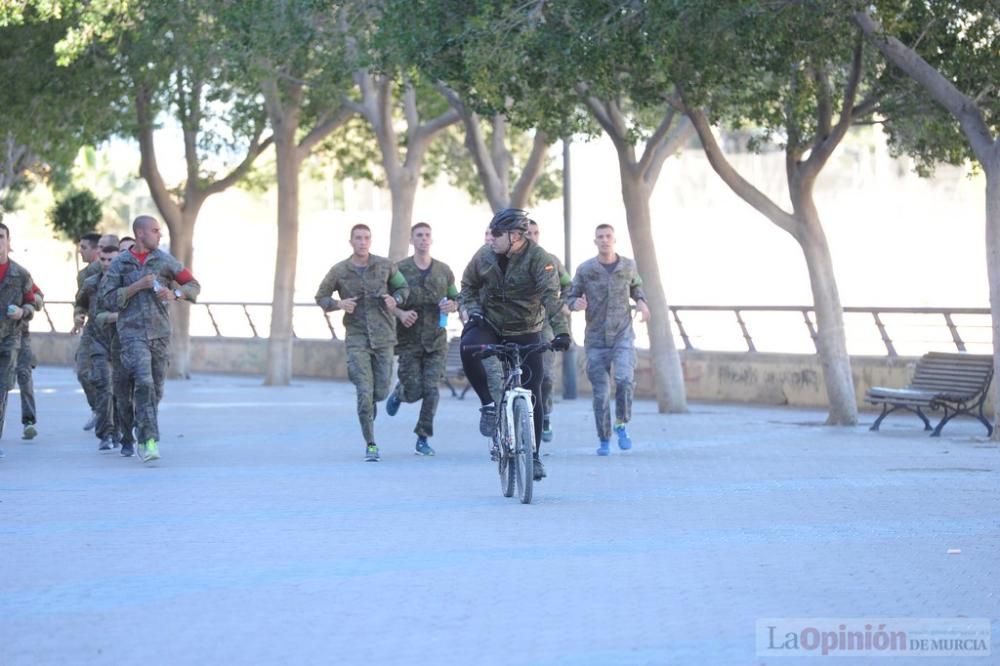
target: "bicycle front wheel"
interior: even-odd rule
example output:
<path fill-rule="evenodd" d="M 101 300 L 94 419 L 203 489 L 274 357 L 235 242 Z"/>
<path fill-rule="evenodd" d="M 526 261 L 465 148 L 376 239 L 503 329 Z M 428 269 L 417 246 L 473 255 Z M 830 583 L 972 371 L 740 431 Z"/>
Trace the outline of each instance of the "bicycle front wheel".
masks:
<path fill-rule="evenodd" d="M 517 397 L 513 405 L 514 435 L 514 460 L 516 483 L 519 499 L 524 504 L 530 503 L 532 498 L 534 466 L 534 451 L 535 447 L 533 422 L 526 398 Z"/>

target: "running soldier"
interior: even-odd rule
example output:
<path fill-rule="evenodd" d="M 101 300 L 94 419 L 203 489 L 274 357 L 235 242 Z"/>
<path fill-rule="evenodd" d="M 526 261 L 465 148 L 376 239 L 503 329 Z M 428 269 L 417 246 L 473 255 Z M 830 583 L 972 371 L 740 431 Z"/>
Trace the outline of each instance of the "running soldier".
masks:
<path fill-rule="evenodd" d="M 28 271 L 9 258 L 10 244 L 10 229 L 4 224 L 0 222 L 0 436 L 2 436 L 9 391 L 14 386 L 23 326 L 22 322 L 30 320 L 35 312 L 35 297 L 34 284 Z M 0 448 L 0 458 L 4 454 Z"/>
<path fill-rule="evenodd" d="M 541 389 L 542 396 L 543 422 L 541 440 L 549 443 L 553 438 L 553 431 L 551 425 L 551 416 L 553 405 L 553 376 L 555 361 L 555 353 L 550 351 L 543 354 L 543 362 L 544 372 Z M 572 282 L 571 277 L 560 260 L 553 254 L 549 254 L 558 274 L 560 290 L 560 301 L 564 299 Z M 527 235 L 534 243 L 539 244 L 540 233 L 538 223 L 529 219 L 529 227 Z M 543 341 L 551 341 L 554 336 L 551 322 L 547 319 L 543 325 L 542 336 Z M 568 308 L 564 307 L 563 313 L 568 315 Z"/>
<path fill-rule="evenodd" d="M 146 215 L 135 218 L 132 227 L 136 242 L 133 248 L 118 255 L 109 268 L 98 289 L 100 309 L 118 313 L 116 325 L 121 347 L 122 365 L 130 381 L 134 382 L 134 408 L 138 428 L 139 454 L 144 463 L 159 459 L 158 401 L 162 397 L 167 365 L 171 328 L 167 303 L 176 300 L 196 301 L 201 286 L 187 268 L 169 254 L 159 249 L 161 227 L 155 218 Z M 180 287 L 172 290 L 167 287 L 172 280 Z M 123 432 L 129 424 L 122 423 Z"/>
<path fill-rule="evenodd" d="M 358 416 L 365 444 L 365 462 L 377 462 L 380 458 L 374 435 L 374 420 L 377 413 L 377 402 L 385 399 L 389 392 L 396 333 L 394 310 L 410 296 L 406 280 L 389 259 L 370 254 L 371 229 L 362 223 L 351 228 L 350 243 L 353 249 L 352 255 L 331 268 L 321 283 L 315 297 L 316 302 L 326 313 L 339 309 L 344 311 L 345 340 L 349 380 L 356 386 Z M 331 297 L 334 292 L 338 292 L 339 301 Z"/>
<path fill-rule="evenodd" d="M 401 403 L 421 402 L 420 414 L 414 431 L 417 436 L 416 454 L 432 456 L 436 453 L 426 440 L 433 436 L 433 422 L 439 398 L 439 385 L 444 375 L 447 355 L 447 335 L 445 326 L 448 314 L 457 310 L 456 298 L 458 294 L 452 270 L 444 263 L 431 258 L 432 232 L 430 225 L 422 222 L 412 226 L 410 241 L 414 248 L 414 254 L 398 263 L 398 269 L 407 281 L 410 293 L 405 305 L 410 309 L 396 308 L 396 316 L 398 320 L 396 353 L 399 357 L 398 377 L 399 381 L 387 400 L 386 411 L 391 416 L 396 414 Z"/>
<path fill-rule="evenodd" d="M 90 354 L 88 346 L 89 341 L 82 337 L 75 356 L 76 369 L 78 381 L 83 389 L 91 412 L 91 416 L 84 426 L 84 430 L 94 429 L 97 421 L 95 389 L 90 374 Z M 81 258 L 86 265 L 77 275 L 77 293 L 81 289 L 85 280 L 92 276 L 102 274 L 101 266 L 98 259 L 101 235 L 96 233 L 88 233 L 81 237 L 78 246 L 78 251 Z M 86 311 L 74 308 L 74 324 L 71 334 L 76 335 L 83 331 L 86 320 Z"/>
<path fill-rule="evenodd" d="M 599 443 L 597 455 L 608 456 L 612 430 L 610 418 L 610 375 L 615 379 L 616 417 L 614 428 L 620 450 L 629 450 L 633 445 L 625 427 L 631 417 L 636 359 L 633 330 L 629 299 L 634 300 L 643 322 L 647 322 L 650 315 L 635 262 L 615 252 L 615 234 L 612 225 L 602 224 L 595 229 L 595 243 L 599 254 L 579 266 L 566 299 L 572 311 L 585 311 L 586 327 L 584 344 L 587 358 L 587 374 L 593 388 L 593 406 Z"/>
<path fill-rule="evenodd" d="M 21 341 L 16 369 L 16 374 L 20 397 L 22 428 L 22 440 L 33 440 L 37 435 L 37 413 L 33 387 L 33 371 L 37 366 L 37 360 L 33 353 L 30 342 L 29 322 L 22 318 L 21 329 Z M 44 307 L 44 295 L 36 284 L 32 286 L 35 297 L 34 305 L 36 312 Z"/>
<path fill-rule="evenodd" d="M 87 311 L 87 321 L 81 340 L 81 345 L 85 339 L 90 352 L 90 372 L 95 391 L 97 422 L 95 426 L 95 434 L 99 441 L 98 450 L 106 451 L 114 448 L 116 438 L 116 421 L 114 411 L 113 388 L 111 367 L 113 360 L 112 341 L 113 323 L 117 318 L 109 320 L 107 315 L 99 309 L 98 289 L 101 281 L 114 260 L 118 255 L 118 237 L 109 235 L 102 237 L 99 258 L 103 273 L 87 277 L 76 297 L 76 306 Z"/>

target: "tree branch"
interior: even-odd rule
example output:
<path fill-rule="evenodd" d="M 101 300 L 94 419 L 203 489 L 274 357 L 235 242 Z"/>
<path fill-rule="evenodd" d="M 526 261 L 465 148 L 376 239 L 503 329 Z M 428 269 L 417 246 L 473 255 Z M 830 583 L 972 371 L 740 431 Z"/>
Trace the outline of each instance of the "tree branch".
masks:
<path fill-rule="evenodd" d="M 951 82 L 917 53 L 903 44 L 896 38 L 886 34 L 882 26 L 865 11 L 854 12 L 852 17 L 867 37 L 885 57 L 924 88 L 933 99 L 957 119 L 975 154 L 981 162 L 987 163 L 995 150 L 995 140 L 983 117 L 981 109 Z"/>
<path fill-rule="evenodd" d="M 648 171 L 655 154 L 660 144 L 666 137 L 674 121 L 677 112 L 672 108 L 668 109 L 660 123 L 650 138 L 646 142 L 638 167 L 640 172 L 644 173 Z"/>
<path fill-rule="evenodd" d="M 699 109 L 688 108 L 686 112 L 698 135 L 710 164 L 723 181 L 734 193 L 780 228 L 794 236 L 797 232 L 797 227 L 793 216 L 782 209 L 735 170 L 726 158 L 715 138 L 704 112 Z"/>
<path fill-rule="evenodd" d="M 303 159 L 311 153 L 315 146 L 330 134 L 346 123 L 355 112 L 349 104 L 343 103 L 331 112 L 325 113 L 299 143 L 297 149 Z M 263 145 L 262 149 L 267 147 Z"/>
<path fill-rule="evenodd" d="M 532 148 L 528 158 L 515 184 L 510 198 L 511 206 L 519 208 L 523 208 L 527 205 L 527 201 L 544 167 L 546 152 L 551 143 L 549 137 L 542 131 L 536 130 L 533 140 Z"/>
<path fill-rule="evenodd" d="M 818 135 L 821 139 L 829 136 L 832 130 L 832 90 L 828 71 L 825 62 L 813 67 L 814 76 L 817 84 L 817 131 Z"/>
<path fill-rule="evenodd" d="M 180 207 L 170 194 L 159 170 L 155 151 L 153 121 L 150 105 L 150 94 L 147 86 L 136 83 L 136 98 L 137 138 L 140 149 L 140 174 L 147 184 L 151 197 L 172 233 L 177 233 L 177 225 L 181 215 Z"/>

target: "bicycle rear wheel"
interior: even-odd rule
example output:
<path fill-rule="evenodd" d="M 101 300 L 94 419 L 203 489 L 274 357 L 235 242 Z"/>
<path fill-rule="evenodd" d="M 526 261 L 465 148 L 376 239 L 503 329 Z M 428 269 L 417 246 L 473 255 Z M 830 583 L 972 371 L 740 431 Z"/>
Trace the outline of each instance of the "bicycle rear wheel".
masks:
<path fill-rule="evenodd" d="M 513 403 L 514 438 L 513 442 L 515 475 L 518 496 L 522 504 L 529 504 L 532 500 L 534 452 L 535 445 L 534 438 L 534 428 L 530 411 L 526 399 L 518 396 Z"/>

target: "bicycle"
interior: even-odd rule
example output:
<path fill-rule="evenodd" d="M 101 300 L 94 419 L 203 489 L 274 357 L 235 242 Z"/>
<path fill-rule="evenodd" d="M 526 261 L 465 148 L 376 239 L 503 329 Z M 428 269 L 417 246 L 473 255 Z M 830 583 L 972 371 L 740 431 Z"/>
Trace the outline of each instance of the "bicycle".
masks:
<path fill-rule="evenodd" d="M 530 504 L 532 497 L 534 474 L 534 458 L 537 446 L 535 441 L 533 397 L 531 391 L 523 387 L 521 382 L 523 361 L 532 354 L 552 350 L 549 341 L 529 344 L 506 343 L 463 346 L 464 349 L 473 350 L 479 358 L 497 355 L 501 362 L 504 378 L 502 391 L 497 410 L 497 421 L 492 442 L 491 454 L 497 462 L 503 497 L 513 497 L 515 489 L 522 504 Z"/>

